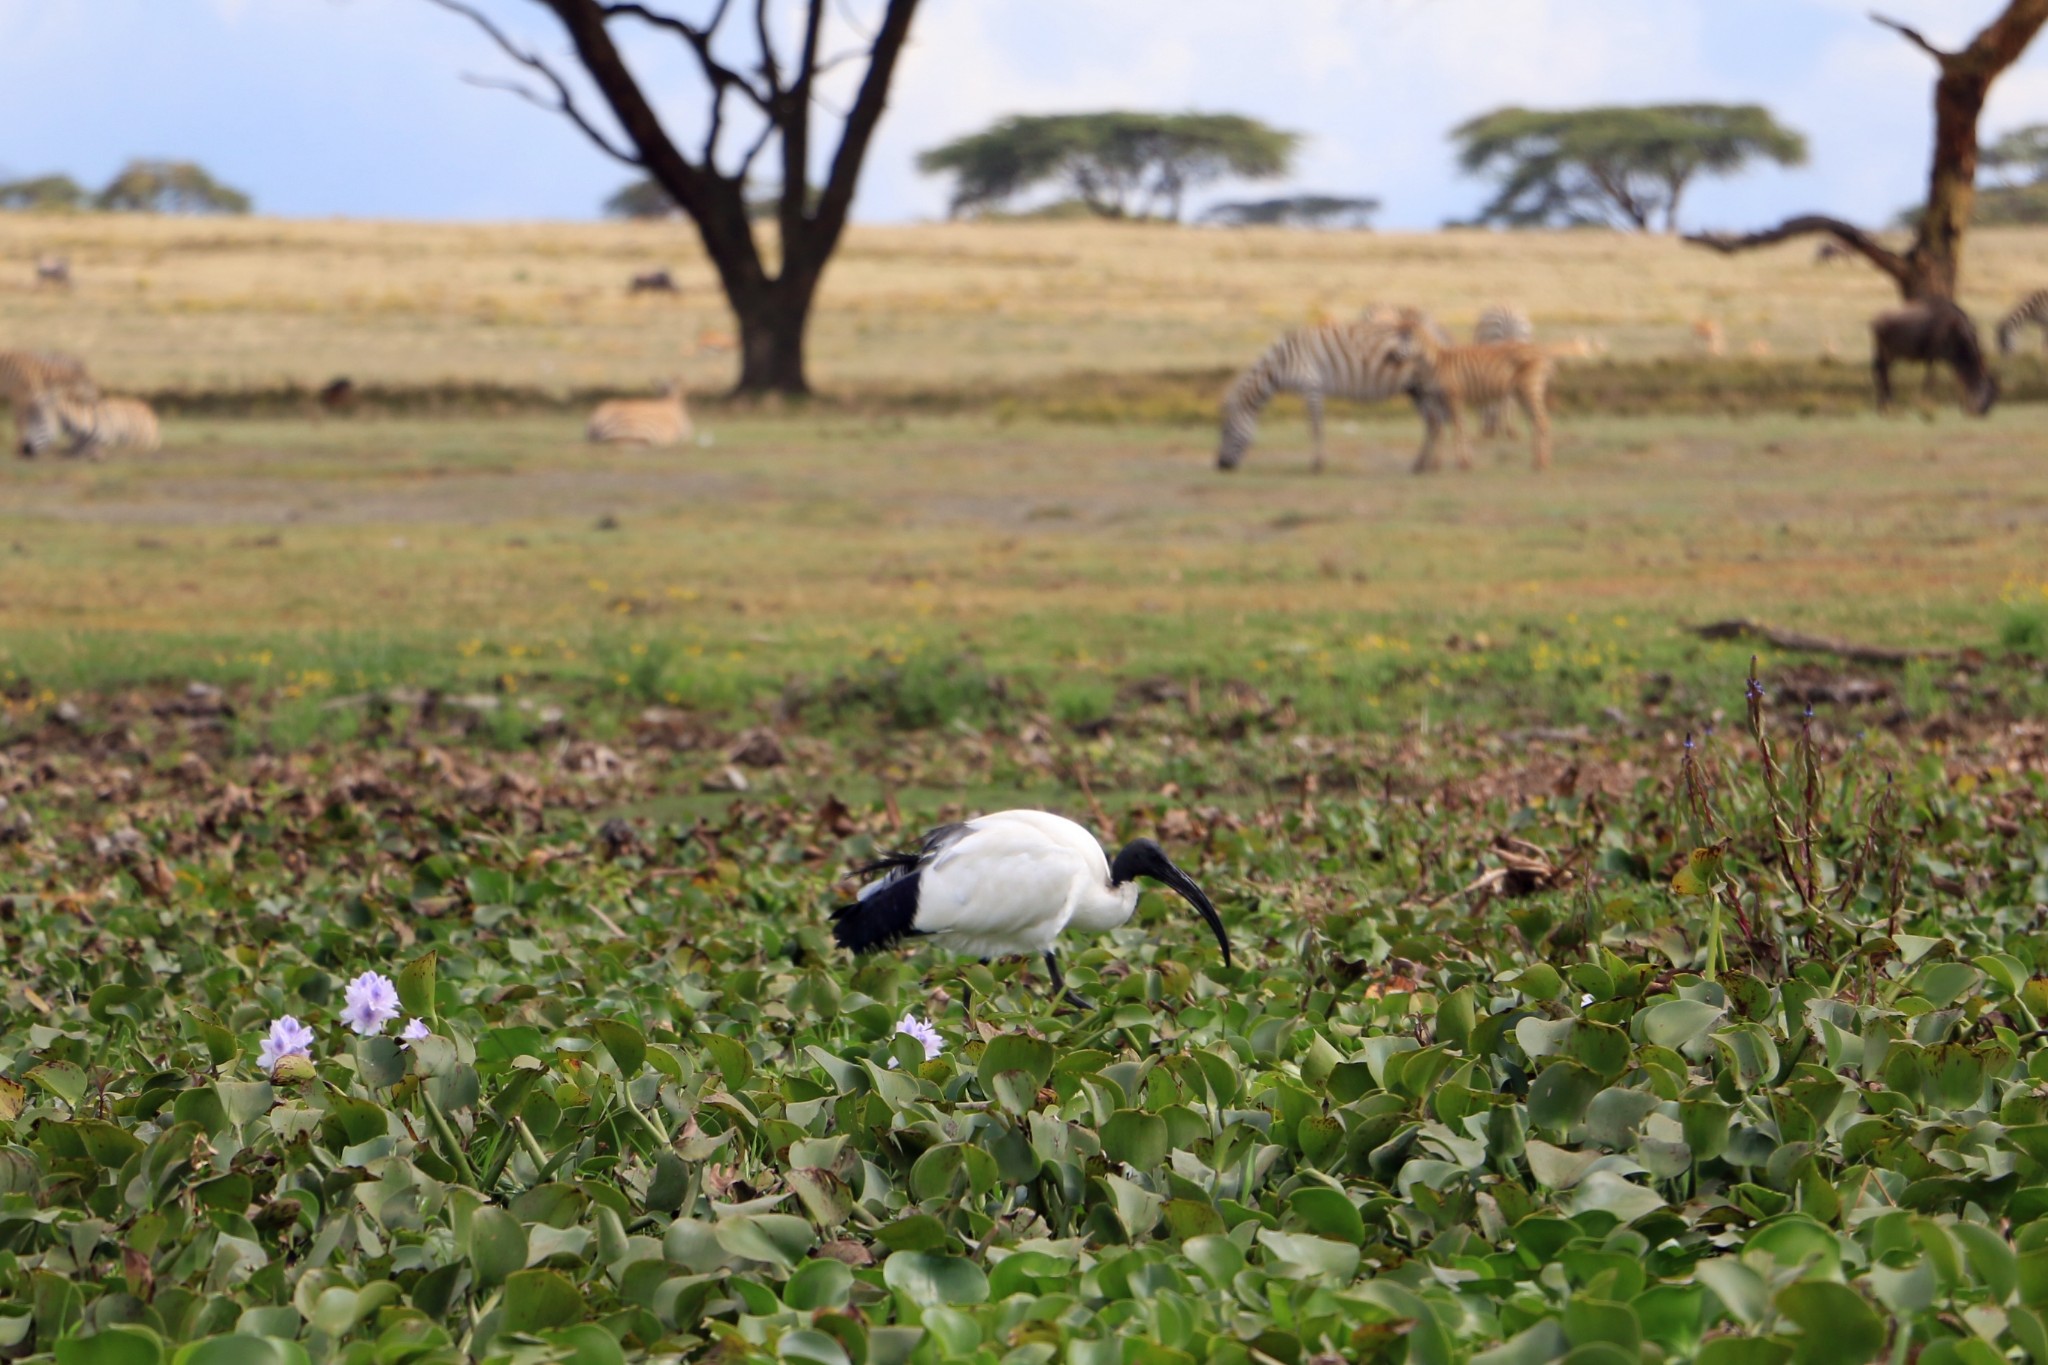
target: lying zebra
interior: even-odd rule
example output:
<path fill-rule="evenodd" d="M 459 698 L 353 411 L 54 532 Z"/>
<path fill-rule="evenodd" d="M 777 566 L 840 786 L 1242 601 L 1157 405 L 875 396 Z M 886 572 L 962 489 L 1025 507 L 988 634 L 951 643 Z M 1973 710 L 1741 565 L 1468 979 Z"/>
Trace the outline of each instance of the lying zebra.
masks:
<path fill-rule="evenodd" d="M 97 458 L 114 451 L 149 453 L 161 448 L 161 436 L 157 418 L 147 403 L 136 398 L 106 397 L 74 388 L 48 389 L 30 398 L 19 410 L 21 434 L 19 453 L 24 458 L 34 458 L 55 448 L 63 455 Z"/>

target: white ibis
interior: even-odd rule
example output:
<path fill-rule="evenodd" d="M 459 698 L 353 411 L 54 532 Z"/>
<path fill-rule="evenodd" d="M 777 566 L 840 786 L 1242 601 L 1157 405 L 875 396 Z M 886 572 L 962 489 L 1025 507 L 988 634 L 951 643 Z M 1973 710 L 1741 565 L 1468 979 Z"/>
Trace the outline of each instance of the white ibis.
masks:
<path fill-rule="evenodd" d="M 987 961 L 998 955 L 1043 955 L 1055 990 L 1080 1008 L 1091 1008 L 1087 999 L 1066 987 L 1053 945 L 1065 927 L 1095 933 L 1125 924 L 1136 910 L 1139 876 L 1165 883 L 1188 901 L 1216 934 L 1226 966 L 1231 960 L 1230 942 L 1216 909 L 1198 885 L 1170 861 L 1157 843 L 1144 837 L 1129 842 L 1111 863 L 1098 841 L 1078 823 L 1037 810 L 1010 810 L 936 828 L 925 835 L 917 851 L 889 854 L 861 870 L 884 874 L 862 888 L 856 901 L 833 911 L 833 934 L 839 944 L 857 954 L 888 947 L 908 937 L 932 937 L 941 947 Z"/>

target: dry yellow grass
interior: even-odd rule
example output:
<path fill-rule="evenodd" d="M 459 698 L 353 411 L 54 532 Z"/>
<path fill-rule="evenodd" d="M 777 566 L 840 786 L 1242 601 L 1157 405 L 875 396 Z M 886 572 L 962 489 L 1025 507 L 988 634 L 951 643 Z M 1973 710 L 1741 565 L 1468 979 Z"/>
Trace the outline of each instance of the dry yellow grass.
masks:
<path fill-rule="evenodd" d="M 1460 330 L 1493 300 L 1519 302 L 1550 340 L 1586 335 L 1622 357 L 1697 353 L 1694 322 L 1715 321 L 1735 356 L 1765 345 L 1780 359 L 1863 352 L 1865 319 L 1893 297 L 1877 273 L 1856 264 L 1815 265 L 1811 241 L 1728 260 L 1667 239 L 1595 232 L 1383 234 L 1058 223 L 856 228 L 827 278 L 813 335 L 813 379 L 828 387 L 1019 380 L 1076 371 L 1136 372 L 1239 364 L 1279 329 L 1381 300 L 1417 301 Z M 0 216 L 0 345 L 76 349 L 115 388 L 239 388 L 351 375 L 360 382 L 484 381 L 549 386 L 645 387 L 684 368 L 700 392 L 729 383 L 731 321 L 692 231 L 682 224 L 448 225 L 7 215 Z M 1965 301 L 1982 319 L 2048 279 L 2048 231 L 1987 229 L 1971 238 Z M 628 297 L 630 274 L 667 265 L 684 288 L 681 297 Z M 36 256 L 69 254 L 78 287 L 68 293 L 34 287 Z"/>

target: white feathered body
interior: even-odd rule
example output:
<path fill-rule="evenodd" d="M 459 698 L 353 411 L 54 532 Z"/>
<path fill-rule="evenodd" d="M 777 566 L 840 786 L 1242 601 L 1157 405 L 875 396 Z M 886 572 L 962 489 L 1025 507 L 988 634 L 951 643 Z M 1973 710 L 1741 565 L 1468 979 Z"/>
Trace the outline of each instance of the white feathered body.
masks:
<path fill-rule="evenodd" d="M 1013 810 L 974 819 L 947 833 L 934 854 L 914 872 L 919 881 L 913 931 L 933 938 L 935 945 L 968 956 L 1040 955 L 1050 950 L 1066 927 L 1095 933 L 1127 923 L 1135 911 L 1140 889 L 1134 881 L 1112 886 L 1109 862 L 1098 840 L 1077 823 L 1044 811 Z M 867 900 L 908 872 L 877 880 L 861 890 L 860 900 Z"/>

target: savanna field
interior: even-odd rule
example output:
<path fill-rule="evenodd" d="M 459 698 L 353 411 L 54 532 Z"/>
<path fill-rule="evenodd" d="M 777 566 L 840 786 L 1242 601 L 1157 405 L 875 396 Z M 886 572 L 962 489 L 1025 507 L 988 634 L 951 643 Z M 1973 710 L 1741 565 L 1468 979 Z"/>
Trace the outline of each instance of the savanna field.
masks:
<path fill-rule="evenodd" d="M 809 405 L 724 402 L 731 324 L 685 231 L 659 226 L 454 227 L 0 216 L 5 345 L 77 350 L 109 390 L 150 395 L 167 417 L 162 454 L 0 470 L 0 1358 L 77 1365 L 611 1365 L 623 1361 L 1156 1362 L 2048 1362 L 2048 369 L 2018 356 L 1990 419 L 1964 419 L 1949 395 L 1889 419 L 1869 413 L 1863 320 L 1889 301 L 1878 276 L 1795 245 L 1732 260 L 1609 233 L 1388 235 L 1039 225 L 856 229 L 823 291 Z M 944 820 L 1022 805 L 1061 811 L 1115 846 L 1150 835 L 1209 892 L 1231 933 L 1232 965 L 1180 900 L 1151 893 L 1126 928 L 1062 943 L 1087 1010 L 1055 1001 L 1041 965 L 902 949 L 850 960 L 827 926 L 858 866 Z M 1382 300 L 1422 303 L 1457 331 L 1502 297 L 1586 353 L 1559 366 L 1556 468 L 1533 476 L 1525 434 L 1480 445 L 1474 470 L 1410 477 L 1420 426 L 1405 408 L 1334 406 L 1329 472 L 1311 476 L 1299 406 L 1278 404 L 1236 475 L 1214 470 L 1216 393 L 1280 329 Z M 651 391 L 680 371 L 692 390 L 698 441 L 647 452 L 580 443 L 594 394 Z M 1982 318 L 2048 278 L 2048 234 L 1974 234 L 1965 302 Z M 78 288 L 34 291 L 25 261 L 68 253 Z M 1814 650 L 1708 626 L 1741 618 L 1822 639 Z M 628 275 L 666 265 L 680 298 L 628 298 Z M 333 415 L 310 394 L 346 373 L 365 398 Z"/>

